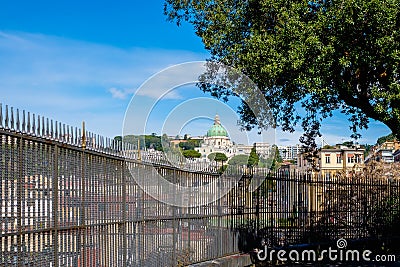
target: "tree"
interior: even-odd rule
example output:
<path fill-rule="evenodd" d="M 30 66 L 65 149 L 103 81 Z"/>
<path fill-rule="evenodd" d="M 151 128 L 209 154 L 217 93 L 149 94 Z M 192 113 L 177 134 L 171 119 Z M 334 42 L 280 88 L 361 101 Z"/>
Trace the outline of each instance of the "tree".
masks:
<path fill-rule="evenodd" d="M 354 144 L 354 142 L 353 141 L 346 141 L 341 144 L 348 147 L 352 147 Z"/>
<path fill-rule="evenodd" d="M 200 145 L 200 140 L 194 139 L 185 139 L 188 141 L 179 143 L 179 147 L 185 150 L 192 150 L 196 147 L 199 147 Z"/>
<path fill-rule="evenodd" d="M 154 132 L 150 135 L 139 135 L 141 136 L 133 135 L 127 135 L 123 137 L 116 136 L 114 139 L 117 140 L 121 140 L 127 143 L 129 143 L 135 145 L 140 144 L 140 149 L 143 149 L 148 148 L 146 149 L 152 148 L 159 151 L 163 151 L 162 137 L 158 136 L 156 136 Z M 165 145 L 168 144 L 164 142 Z"/>
<path fill-rule="evenodd" d="M 274 146 L 274 151 L 275 149 L 274 156 L 274 160 L 279 163 L 282 163 L 283 161 L 283 160 L 280 154 L 279 150 L 277 146 Z"/>
<path fill-rule="evenodd" d="M 267 165 L 272 167 L 270 167 L 271 170 L 275 170 L 279 169 L 280 166 L 283 161 L 282 157 L 280 155 L 278 147 L 275 144 L 273 147 L 274 151 L 273 158 L 269 159 L 273 162 Z"/>
<path fill-rule="evenodd" d="M 182 150 L 182 155 L 186 158 L 192 159 L 196 158 L 200 158 L 201 157 L 201 153 L 197 152 L 199 151 L 193 150 Z"/>
<path fill-rule="evenodd" d="M 153 133 L 150 135 L 145 135 L 145 142 L 146 148 L 152 148 L 156 150 L 161 151 L 163 150 L 162 145 L 161 137 L 156 135 L 157 134 Z"/>
<path fill-rule="evenodd" d="M 384 142 L 388 141 L 392 141 L 396 139 L 396 137 L 392 134 L 390 134 L 386 136 L 383 136 L 377 139 L 377 143 L 378 145 L 382 145 Z"/>
<path fill-rule="evenodd" d="M 320 135 L 321 120 L 333 115 L 333 111 L 338 110 L 348 115 L 353 138 L 361 137 L 357 130 L 368 127 L 369 118 L 384 122 L 400 140 L 400 30 L 400 6 L 397 0 L 349 0 L 345 1 L 315 0 L 306 1 L 262 0 L 237 1 L 231 0 L 200 0 L 196 1 L 166 0 L 164 10 L 168 20 L 176 22 L 179 26 L 184 20 L 192 24 L 196 32 L 212 55 L 211 59 L 236 68 L 255 82 L 264 95 L 275 117 L 277 126 L 281 126 L 283 130 L 292 132 L 300 124 L 306 133 L 299 140 L 309 147 L 316 148 L 315 138 Z M 205 76 L 210 78 L 199 84 L 202 90 L 216 97 L 226 99 L 233 94 L 234 81 L 229 89 L 216 86 L 211 81 L 217 78 L 217 69 L 210 68 Z M 246 129 L 250 129 L 257 125 L 257 120 L 247 104 L 243 102 L 238 111 Z M 297 112 L 295 108 L 304 107 L 304 112 Z"/>
<path fill-rule="evenodd" d="M 224 153 L 216 152 L 217 153 L 212 153 L 208 155 L 208 158 L 212 161 L 223 162 L 228 160 L 228 158 Z"/>
<path fill-rule="evenodd" d="M 250 156 L 244 155 L 237 155 L 233 157 L 229 160 L 228 164 L 231 165 L 241 165 L 239 166 L 247 165 L 249 157 Z"/>
<path fill-rule="evenodd" d="M 252 167 L 257 165 L 259 161 L 259 157 L 257 153 L 256 154 L 256 149 L 255 145 L 254 145 L 251 150 L 247 164 L 248 167 Z"/>

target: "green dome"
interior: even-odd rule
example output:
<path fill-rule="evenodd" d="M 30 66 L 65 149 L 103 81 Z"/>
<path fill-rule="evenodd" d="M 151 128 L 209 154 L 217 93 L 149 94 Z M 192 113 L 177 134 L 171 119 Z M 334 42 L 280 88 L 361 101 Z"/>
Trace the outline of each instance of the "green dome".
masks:
<path fill-rule="evenodd" d="M 228 136 L 227 131 L 220 125 L 216 125 L 214 124 L 207 132 L 207 137 L 224 136 Z"/>
<path fill-rule="evenodd" d="M 227 132 L 223 126 L 221 126 L 220 122 L 219 117 L 220 116 L 216 115 L 213 126 L 207 131 L 207 137 L 225 136 L 226 137 L 228 136 Z"/>

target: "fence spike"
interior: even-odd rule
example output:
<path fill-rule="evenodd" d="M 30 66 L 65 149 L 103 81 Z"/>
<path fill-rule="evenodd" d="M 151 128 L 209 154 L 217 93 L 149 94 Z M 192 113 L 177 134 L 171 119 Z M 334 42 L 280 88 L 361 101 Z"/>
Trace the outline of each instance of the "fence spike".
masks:
<path fill-rule="evenodd" d="M 74 135 L 75 137 L 74 131 L 74 127 L 72 126 L 70 126 L 71 136 L 71 142 L 70 140 L 71 144 L 72 144 L 76 143 L 74 141 Z"/>
<path fill-rule="evenodd" d="M 20 121 L 19 114 L 19 110 L 17 107 L 16 112 L 16 130 L 19 131 L 20 131 Z"/>
<path fill-rule="evenodd" d="M 45 135 L 45 120 L 44 116 L 42 116 L 41 131 L 41 136 L 44 137 Z"/>
<path fill-rule="evenodd" d="M 99 149 L 98 138 L 98 134 L 94 134 L 95 138 L 94 141 L 95 139 L 95 145 L 96 149 Z"/>
<path fill-rule="evenodd" d="M 54 137 L 57 141 L 59 138 L 58 123 L 58 122 L 56 119 L 55 123 L 54 128 L 55 126 L 55 132 Z"/>
<path fill-rule="evenodd" d="M 50 129 L 49 124 L 49 118 L 46 118 L 46 137 L 50 137 L 49 134 L 50 132 L 49 127 Z"/>
<path fill-rule="evenodd" d="M 50 122 L 50 134 L 52 140 L 54 137 L 54 132 L 53 123 L 53 119 L 51 119 Z"/>
<path fill-rule="evenodd" d="M 69 127 L 70 126 L 66 125 L 67 134 L 66 135 L 66 142 L 69 143 L 70 138 Z"/>
<path fill-rule="evenodd" d="M 79 128 L 78 130 L 78 134 L 80 146 L 83 146 L 81 147 L 85 148 L 85 136 L 84 138 L 82 131 L 83 133 L 82 129 Z"/>
<path fill-rule="evenodd" d="M 86 143 L 86 148 L 91 148 L 91 141 L 90 134 L 85 128 Z"/>
<path fill-rule="evenodd" d="M 96 144 L 95 140 L 95 136 L 94 133 L 90 133 L 91 137 L 91 143 L 92 145 L 90 146 L 94 149 Z"/>
<path fill-rule="evenodd" d="M 10 108 L 11 112 L 11 116 L 10 125 L 10 129 L 15 130 L 15 126 L 14 121 L 15 123 L 14 118 L 14 111 L 13 107 Z"/>
<path fill-rule="evenodd" d="M 36 135 L 36 116 L 33 112 L 32 121 L 32 134 L 35 135 Z"/>
<path fill-rule="evenodd" d="M 70 128 L 70 139 L 69 140 L 70 144 L 74 144 L 74 131 L 73 126 L 69 126 Z"/>
<path fill-rule="evenodd" d="M 39 114 L 37 117 L 37 135 L 40 136 L 41 130 L 41 118 Z"/>
<path fill-rule="evenodd" d="M 95 147 L 95 143 L 94 134 L 91 132 L 90 131 L 91 141 L 90 139 L 91 143 L 91 148 L 93 149 Z"/>
<path fill-rule="evenodd" d="M 74 144 L 77 145 L 78 145 L 79 141 L 79 139 L 78 130 L 76 126 L 75 129 L 75 138 L 74 142 L 75 140 Z"/>
<path fill-rule="evenodd" d="M 64 143 L 65 142 L 67 137 L 66 134 L 66 126 L 67 125 L 63 124 L 63 132 L 62 130 L 63 134 L 63 135 L 62 139 Z"/>
<path fill-rule="evenodd" d="M 91 143 L 92 141 L 90 136 L 90 132 L 89 132 L 86 130 L 85 136 L 87 137 L 86 144 L 87 142 L 86 146 L 87 148 L 91 148 Z"/>
<path fill-rule="evenodd" d="M 82 121 L 82 129 L 79 129 L 79 135 L 81 138 L 81 145 L 84 150 L 86 147 L 86 136 L 85 123 L 86 122 Z"/>
<path fill-rule="evenodd" d="M 5 127 L 6 129 L 10 128 L 8 127 L 9 123 L 9 118 L 8 109 L 8 105 L 6 105 L 5 112 Z"/>
<path fill-rule="evenodd" d="M 62 140 L 62 135 L 63 137 L 62 132 L 62 126 L 61 128 L 62 124 L 61 122 L 58 123 L 59 129 L 59 136 L 58 137 L 61 142 Z"/>
<path fill-rule="evenodd" d="M 30 112 L 28 112 L 27 117 L 27 133 L 31 133 L 31 123 Z"/>
<path fill-rule="evenodd" d="M 22 132 L 26 132 L 26 116 L 25 118 L 26 113 L 25 115 L 25 110 L 23 110 L 22 119 Z"/>

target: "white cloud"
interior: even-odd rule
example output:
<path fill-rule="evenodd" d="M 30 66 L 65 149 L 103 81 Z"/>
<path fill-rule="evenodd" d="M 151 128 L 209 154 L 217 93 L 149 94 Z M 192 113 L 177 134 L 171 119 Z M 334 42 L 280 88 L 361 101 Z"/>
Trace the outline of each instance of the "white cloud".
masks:
<path fill-rule="evenodd" d="M 155 87 L 151 88 L 146 88 L 145 90 L 141 90 L 137 91 L 137 95 L 146 96 L 155 99 L 165 100 L 166 99 L 182 99 L 182 97 L 176 90 L 172 90 L 165 94 L 164 93 L 165 90 L 159 87 Z"/>
<path fill-rule="evenodd" d="M 126 99 L 128 95 L 132 95 L 135 90 L 133 89 L 120 89 L 113 87 L 108 90 L 111 94 L 113 98 L 120 99 Z"/>

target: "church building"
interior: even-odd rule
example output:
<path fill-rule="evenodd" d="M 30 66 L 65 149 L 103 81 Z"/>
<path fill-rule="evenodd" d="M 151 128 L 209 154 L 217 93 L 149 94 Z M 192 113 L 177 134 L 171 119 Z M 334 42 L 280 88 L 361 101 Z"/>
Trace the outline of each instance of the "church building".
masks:
<path fill-rule="evenodd" d="M 218 115 L 216 115 L 214 120 L 214 124 L 210 127 L 203 139 L 201 147 L 195 149 L 202 154 L 202 159 L 207 160 L 208 155 L 212 153 L 223 153 L 229 158 L 236 154 L 236 147 L 230 139 L 228 133 L 225 128 L 221 124 L 220 119 Z"/>

